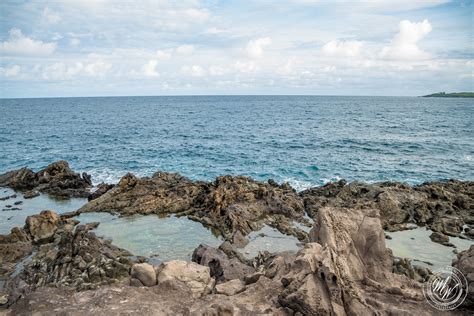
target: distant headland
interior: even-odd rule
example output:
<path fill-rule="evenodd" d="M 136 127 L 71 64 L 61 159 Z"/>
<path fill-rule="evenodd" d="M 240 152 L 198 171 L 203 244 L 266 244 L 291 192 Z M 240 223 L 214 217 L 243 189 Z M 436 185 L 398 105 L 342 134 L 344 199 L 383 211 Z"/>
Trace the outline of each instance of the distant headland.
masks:
<path fill-rule="evenodd" d="M 425 97 L 450 97 L 467 98 L 474 98 L 474 92 L 464 92 L 452 93 L 438 92 L 440 93 L 435 93 L 427 95 L 422 96 Z"/>

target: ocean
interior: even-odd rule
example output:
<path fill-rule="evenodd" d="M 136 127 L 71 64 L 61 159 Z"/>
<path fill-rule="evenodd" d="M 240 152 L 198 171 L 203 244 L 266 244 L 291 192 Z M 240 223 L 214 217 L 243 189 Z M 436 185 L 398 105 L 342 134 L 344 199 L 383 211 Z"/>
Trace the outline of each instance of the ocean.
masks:
<path fill-rule="evenodd" d="M 273 179 L 279 182 L 288 182 L 298 190 L 340 179 L 370 182 L 392 180 L 414 184 L 426 181 L 454 178 L 474 181 L 474 100 L 454 98 L 311 96 L 165 96 L 159 97 L 117 97 L 18 99 L 0 99 L 0 172 L 27 166 L 37 170 L 56 160 L 63 159 L 68 161 L 74 170 L 92 174 L 94 182 L 116 182 L 128 171 L 141 176 L 150 175 L 159 170 L 179 173 L 192 179 L 211 180 L 220 175 L 246 175 L 261 180 Z"/>

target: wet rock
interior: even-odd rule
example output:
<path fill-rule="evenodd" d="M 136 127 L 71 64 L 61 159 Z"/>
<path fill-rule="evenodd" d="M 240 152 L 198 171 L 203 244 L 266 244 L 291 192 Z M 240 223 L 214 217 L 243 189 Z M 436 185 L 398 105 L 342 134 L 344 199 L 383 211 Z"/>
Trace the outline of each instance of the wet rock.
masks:
<path fill-rule="evenodd" d="M 469 237 L 474 238 L 474 229 L 469 227 L 466 227 L 464 231 L 464 234 Z"/>
<path fill-rule="evenodd" d="M 57 230 L 60 218 L 55 212 L 51 211 L 43 211 L 38 215 L 28 216 L 26 220 L 25 228 L 28 233 L 33 237 L 33 242 L 39 243 L 51 240 Z"/>
<path fill-rule="evenodd" d="M 210 293 L 214 285 L 215 281 L 210 275 L 210 268 L 195 263 L 177 260 L 173 260 L 168 262 L 161 264 L 158 270 L 158 284 L 169 282 L 176 282 L 176 281 L 184 283 L 191 291 L 194 297 L 200 297 Z"/>
<path fill-rule="evenodd" d="M 429 237 L 434 242 L 440 243 L 440 244 L 451 247 L 456 247 L 451 243 L 449 241 L 449 237 L 441 233 L 437 232 L 433 232 Z"/>
<path fill-rule="evenodd" d="M 148 286 L 153 286 L 157 284 L 157 279 L 155 270 L 153 266 L 147 263 L 138 263 L 140 264 L 135 264 L 132 266 L 131 275 L 134 278 L 138 279 L 143 285 Z"/>
<path fill-rule="evenodd" d="M 23 195 L 23 198 L 26 199 L 31 199 L 36 197 L 40 195 L 40 193 L 36 191 L 32 191 L 34 190 L 30 191 L 26 191 Z"/>
<path fill-rule="evenodd" d="M 23 201 L 18 201 L 14 202 L 14 205 L 19 205 L 23 204 Z"/>
<path fill-rule="evenodd" d="M 72 197 L 87 197 L 89 194 L 89 189 L 92 185 L 90 176 L 85 173 L 81 175 L 72 171 L 66 161 L 61 160 L 51 164 L 36 173 L 29 169 L 23 168 L 5 173 L 0 175 L 0 186 L 5 186 L 17 190 L 34 190 L 47 193 L 53 196 L 65 198 Z M 26 198 L 32 198 L 38 195 L 36 193 L 28 192 L 23 196 Z"/>

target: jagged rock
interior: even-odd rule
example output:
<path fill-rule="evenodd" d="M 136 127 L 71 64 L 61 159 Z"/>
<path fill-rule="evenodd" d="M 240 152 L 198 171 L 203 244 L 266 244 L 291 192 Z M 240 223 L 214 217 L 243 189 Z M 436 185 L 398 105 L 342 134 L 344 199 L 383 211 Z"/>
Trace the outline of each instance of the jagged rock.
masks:
<path fill-rule="evenodd" d="M 453 262 L 453 266 L 461 271 L 466 278 L 468 285 L 469 290 L 466 298 L 462 305 L 465 308 L 472 311 L 474 308 L 474 245 L 471 245 L 469 249 L 461 252 L 457 254 L 457 258 Z"/>
<path fill-rule="evenodd" d="M 143 285 L 148 286 L 153 286 L 157 284 L 157 281 L 156 272 L 153 266 L 147 263 L 139 263 L 133 265 L 131 271 L 131 276 L 134 278 L 138 279 Z"/>
<path fill-rule="evenodd" d="M 414 313 L 413 306 L 417 306 L 417 313 L 428 314 L 427 306 L 423 301 L 420 287 L 405 277 L 391 273 L 392 267 L 392 261 L 390 253 L 386 250 L 384 235 L 377 210 L 367 210 L 340 208 L 326 208 L 318 209 L 317 221 L 310 234 L 311 243 L 306 244 L 303 250 L 298 253 L 291 271 L 281 279 L 285 289 L 279 296 L 279 303 L 295 312 L 306 314 L 374 314 L 382 309 L 386 314 L 395 313 Z M 393 299 L 394 293 L 404 299 L 396 303 Z M 376 297 L 373 292 L 379 293 Z"/>
<path fill-rule="evenodd" d="M 119 213 L 123 215 L 142 214 L 169 214 L 186 215 L 191 219 L 217 229 L 226 240 L 235 241 L 241 244 L 245 242 L 240 236 L 244 237 L 250 232 L 259 229 L 265 223 L 278 229 L 284 233 L 293 234 L 301 240 L 307 240 L 307 234 L 300 230 L 293 228 L 293 221 L 303 222 L 304 214 L 303 201 L 294 190 L 287 186 L 274 186 L 241 176 L 234 177 L 226 176 L 219 177 L 213 182 L 192 181 L 177 174 L 157 172 L 150 178 L 138 178 L 130 173 L 124 176 L 117 185 L 98 198 L 91 201 L 80 209 L 79 212 L 98 212 L 103 211 Z"/>
<path fill-rule="evenodd" d="M 313 188 L 304 191 L 299 194 L 304 200 L 305 208 L 310 216 L 315 217 L 318 211 L 325 206 L 370 209 L 379 209 L 384 230 L 394 231 L 409 228 L 403 224 L 414 223 L 423 226 L 427 225 L 433 230 L 452 236 L 459 236 L 463 223 L 474 222 L 474 215 L 471 211 L 474 205 L 474 182 L 451 180 L 444 182 L 429 182 L 413 187 L 406 184 L 394 182 L 386 182 L 370 184 L 355 182 L 348 184 L 343 180 L 333 183 L 329 183 L 321 187 Z"/>
<path fill-rule="evenodd" d="M 231 296 L 239 293 L 244 291 L 246 287 L 246 283 L 238 279 L 233 279 L 235 280 L 227 281 L 227 282 L 216 285 L 215 290 L 216 294 L 223 294 L 229 296 Z"/>
<path fill-rule="evenodd" d="M 87 197 L 89 194 L 89 189 L 92 185 L 91 178 L 88 174 L 84 173 L 81 175 L 72 171 L 66 161 L 61 160 L 53 163 L 36 173 L 29 169 L 23 168 L 5 173 L 0 175 L 0 186 L 10 187 L 16 190 L 35 190 L 59 197 Z M 25 192 L 24 198 L 33 198 L 39 194 L 33 191 Z"/>
<path fill-rule="evenodd" d="M 158 271 L 158 284 L 169 282 L 176 282 L 176 281 L 184 283 L 188 287 L 189 287 L 194 297 L 200 297 L 209 293 L 210 293 L 214 285 L 215 281 L 210 275 L 210 268 L 195 263 L 177 260 L 173 260 L 162 264 L 161 264 Z"/>
<path fill-rule="evenodd" d="M 101 184 L 97 185 L 96 189 L 94 192 L 90 193 L 88 197 L 88 201 L 90 201 L 96 199 L 104 194 L 115 186 L 116 185 L 104 183 L 99 183 Z"/>
<path fill-rule="evenodd" d="M 0 277 L 4 277 L 9 275 L 14 269 L 15 265 L 28 255 L 33 251 L 33 247 L 30 240 L 32 238 L 22 229 L 17 227 L 13 227 L 9 235 L 0 235 Z"/>
<path fill-rule="evenodd" d="M 26 220 L 25 229 L 33 238 L 33 241 L 39 243 L 47 241 L 51 239 L 54 235 L 58 227 L 59 222 L 60 218 L 55 212 L 51 211 L 43 211 L 38 215 L 28 216 Z"/>

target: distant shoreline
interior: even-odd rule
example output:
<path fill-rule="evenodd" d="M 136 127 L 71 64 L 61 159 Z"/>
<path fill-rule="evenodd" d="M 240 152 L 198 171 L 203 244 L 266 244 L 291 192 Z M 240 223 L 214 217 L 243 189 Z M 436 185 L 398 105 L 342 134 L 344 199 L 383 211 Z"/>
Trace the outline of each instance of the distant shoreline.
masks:
<path fill-rule="evenodd" d="M 436 93 L 422 96 L 423 97 L 445 97 L 464 98 L 474 98 L 474 92 L 464 92 L 452 93 L 438 92 L 440 93 Z"/>

